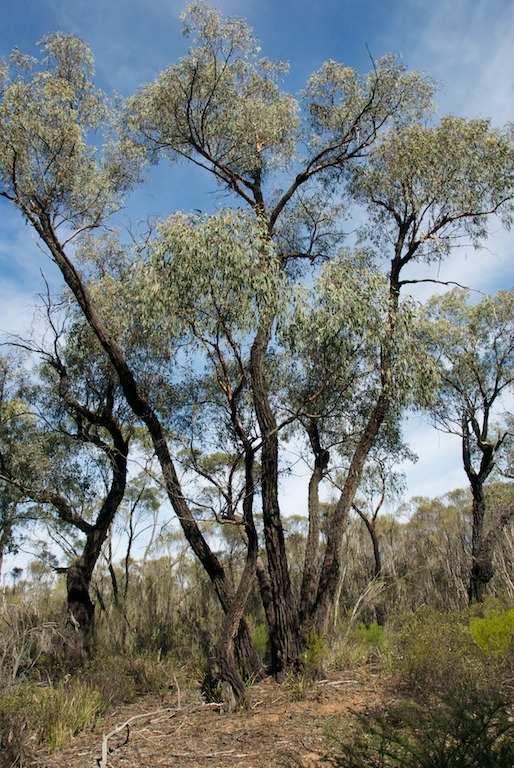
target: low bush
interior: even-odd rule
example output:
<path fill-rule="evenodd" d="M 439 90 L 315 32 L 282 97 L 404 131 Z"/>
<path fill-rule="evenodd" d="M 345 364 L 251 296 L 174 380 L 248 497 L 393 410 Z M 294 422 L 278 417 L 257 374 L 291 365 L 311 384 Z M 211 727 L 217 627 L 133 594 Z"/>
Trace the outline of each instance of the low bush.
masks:
<path fill-rule="evenodd" d="M 30 729 L 28 718 L 30 697 L 23 691 L 12 690 L 7 694 L 0 697 L 0 768 L 10 768 L 24 765 L 30 754 L 28 747 Z"/>
<path fill-rule="evenodd" d="M 363 645 L 368 647 L 375 651 L 381 652 L 384 650 L 386 639 L 386 635 L 383 627 L 376 622 L 372 623 L 368 626 L 361 622 L 355 633 L 357 638 Z"/>
<path fill-rule="evenodd" d="M 352 723 L 339 735 L 332 733 L 331 738 L 335 745 L 335 751 L 327 756 L 327 761 L 338 768 L 511 768 L 514 764 L 514 726 L 507 703 L 500 698 L 495 697 L 482 700 L 446 701 L 434 701 L 430 707 L 416 705 L 413 701 L 397 704 L 384 713 L 373 711 L 356 717 Z"/>
<path fill-rule="evenodd" d="M 493 608 L 488 610 L 483 618 L 472 618 L 470 622 L 470 628 L 473 639 L 486 655 L 491 657 L 499 661 L 505 661 L 513 656 L 514 648 L 514 610 L 503 611 L 498 608 Z"/>
<path fill-rule="evenodd" d="M 308 677 L 315 677 L 321 672 L 322 668 L 323 662 L 328 653 L 328 645 L 325 637 L 314 630 L 313 630 L 306 639 L 305 649 L 301 655 L 300 660 L 305 672 Z"/>
<path fill-rule="evenodd" d="M 495 606 L 479 618 L 468 610 L 459 613 L 444 614 L 425 608 L 398 618 L 393 623 L 389 638 L 391 682 L 397 698 L 399 692 L 404 698 L 390 706 L 355 715 L 350 722 L 330 734 L 336 749 L 326 758 L 330 764 L 339 768 L 511 768 L 514 764 L 514 727 L 512 694 L 506 684 L 510 674 L 505 668 L 512 657 L 512 635 L 514 611 L 501 611 Z M 357 633 L 361 645 L 376 635 L 375 644 L 382 642 L 375 628 L 361 626 Z"/>
<path fill-rule="evenodd" d="M 419 696 L 435 694 L 444 696 L 447 691 L 453 691 L 457 694 L 481 686 L 486 680 L 488 671 L 469 629 L 469 616 L 466 611 L 461 614 L 444 614 L 425 607 L 413 613 L 404 615 L 395 620 L 392 628 L 390 641 L 391 655 L 391 671 L 396 683 L 404 690 L 415 696 Z"/>
<path fill-rule="evenodd" d="M 380 663 L 384 666 L 385 654 L 387 647 L 387 636 L 383 627 L 374 622 L 368 626 L 361 622 L 358 626 L 341 623 L 337 636 L 332 639 L 329 660 L 337 669 L 353 669 L 357 667 L 362 668 Z"/>

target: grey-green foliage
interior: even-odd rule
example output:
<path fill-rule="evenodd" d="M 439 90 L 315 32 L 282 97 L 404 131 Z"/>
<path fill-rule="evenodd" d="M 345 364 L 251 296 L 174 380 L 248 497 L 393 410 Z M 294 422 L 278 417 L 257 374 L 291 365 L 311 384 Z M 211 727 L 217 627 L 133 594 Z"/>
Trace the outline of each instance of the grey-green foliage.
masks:
<path fill-rule="evenodd" d="M 492 127 L 489 120 L 475 118 L 471 120 L 446 115 L 435 126 L 413 125 L 391 131 L 373 154 L 368 164 L 357 170 L 352 185 L 355 197 L 367 207 L 371 222 L 366 233 L 382 245 L 397 240 L 398 225 L 403 224 L 401 239 L 402 256 L 434 260 L 447 255 L 456 236 L 466 234 L 477 246 L 488 235 L 489 214 L 496 213 L 507 227 L 512 223 L 512 199 L 514 183 L 514 149 L 511 133 Z"/>
<path fill-rule="evenodd" d="M 479 302 L 471 303 L 469 291 L 455 289 L 441 296 L 434 296 L 425 307 L 425 331 L 427 340 L 439 370 L 440 386 L 432 408 L 432 414 L 436 423 L 444 429 L 463 435 L 464 423 L 469 424 L 473 437 L 469 446 L 473 458 L 481 457 L 485 444 L 490 444 L 495 455 L 506 439 L 507 427 L 504 417 L 508 397 L 514 382 L 514 290 L 500 291 L 494 296 L 486 296 Z"/>
<path fill-rule="evenodd" d="M 18 393 L 23 386 L 23 376 L 14 360 L 1 356 L 0 361 L 0 573 L 3 556 L 8 553 L 17 551 L 19 541 L 23 536 L 22 530 L 30 516 L 23 504 L 23 494 L 7 482 L 3 477 L 10 445 L 19 443 L 31 421 L 26 408 Z"/>
<path fill-rule="evenodd" d="M 149 330 L 155 327 L 156 321 L 172 335 L 194 334 L 199 341 L 221 334 L 240 342 L 250 332 L 255 330 L 258 323 L 267 317 L 273 318 L 283 312 L 287 301 L 287 287 L 283 276 L 279 270 L 275 250 L 260 221 L 247 212 L 228 210 L 209 216 L 199 216 L 176 213 L 158 226 L 155 235 L 149 242 L 149 258 L 139 264 L 139 277 L 142 288 L 141 309 Z"/>
<path fill-rule="evenodd" d="M 180 62 L 165 69 L 154 83 L 144 86 L 138 95 L 128 101 L 126 111 L 126 135 L 142 139 L 154 151 L 164 150 L 172 158 L 178 155 L 193 156 L 196 152 L 205 159 L 219 157 L 222 167 L 214 169 L 225 182 L 231 173 L 250 182 L 257 176 L 262 176 L 271 168 L 289 161 L 293 152 L 298 125 L 296 100 L 278 88 L 278 81 L 287 71 L 287 64 L 257 58 L 259 48 L 245 21 L 235 18 L 223 23 L 220 11 L 200 3 L 189 6 L 182 16 L 184 36 L 193 36 L 194 46 Z"/>
<path fill-rule="evenodd" d="M 417 72 L 409 72 L 394 55 L 388 55 L 377 61 L 368 75 L 362 75 L 355 69 L 333 60 L 324 63 L 320 69 L 311 76 L 302 94 L 304 107 L 308 115 L 308 124 L 310 129 L 309 148 L 315 157 L 322 149 L 324 164 L 329 159 L 338 161 L 339 147 L 346 146 L 350 156 L 361 156 L 374 141 L 379 129 L 391 122 L 398 127 L 422 119 L 431 109 L 435 84 Z"/>
<path fill-rule="evenodd" d="M 280 198 L 274 211 L 270 211 L 272 228 L 283 207 L 297 188 L 322 171 L 338 168 L 350 158 L 364 155 L 382 127 L 392 120 L 402 124 L 417 119 L 430 108 L 434 85 L 418 73 L 408 71 L 391 56 L 378 61 L 369 75 L 362 77 L 354 69 L 330 61 L 311 77 L 302 96 L 304 112 L 300 114 L 297 100 L 279 87 L 279 80 L 288 71 L 285 64 L 258 58 L 259 49 L 249 27 L 241 19 L 229 18 L 223 22 L 219 11 L 200 1 L 188 6 L 182 18 L 186 37 L 194 34 L 194 45 L 180 62 L 165 69 L 154 82 L 143 87 L 138 94 L 127 102 L 122 129 L 123 141 L 137 151 L 149 151 L 155 160 L 161 152 L 172 158 L 183 155 L 213 172 L 221 183 L 231 188 L 258 210 L 266 209 L 261 182 L 275 169 L 293 167 L 296 160 L 305 165 L 286 194 Z M 308 156 L 302 159 L 307 144 Z"/>
<path fill-rule="evenodd" d="M 42 62 L 14 51 L 8 67 L 4 67 L 0 101 L 0 193 L 18 205 L 27 216 L 37 218 L 48 216 L 53 226 L 65 223 L 77 228 L 96 224 L 119 204 L 113 191 L 122 187 L 127 179 L 121 167 L 99 161 L 95 147 L 88 142 L 91 132 L 105 129 L 110 116 L 104 95 L 93 86 L 93 57 L 87 45 L 72 35 L 54 32 L 41 40 Z"/>
<path fill-rule="evenodd" d="M 389 350 L 394 368 L 388 395 L 394 400 L 396 412 L 408 405 L 418 405 L 428 402 L 437 380 L 435 365 L 426 353 L 419 329 L 420 319 L 416 305 L 408 299 L 401 302 L 392 325 L 389 316 L 391 310 L 388 277 L 377 268 L 377 255 L 370 250 L 342 249 L 339 254 L 322 267 L 310 289 L 297 289 L 294 294 L 291 316 L 280 327 L 282 342 L 290 351 L 292 364 L 296 370 L 296 378 L 290 379 L 292 386 L 288 396 L 292 402 L 300 403 L 320 390 L 319 395 L 307 406 L 310 412 L 341 414 L 353 421 L 353 428 L 358 431 L 367 418 L 369 409 L 383 386 L 381 364 L 383 350 Z"/>

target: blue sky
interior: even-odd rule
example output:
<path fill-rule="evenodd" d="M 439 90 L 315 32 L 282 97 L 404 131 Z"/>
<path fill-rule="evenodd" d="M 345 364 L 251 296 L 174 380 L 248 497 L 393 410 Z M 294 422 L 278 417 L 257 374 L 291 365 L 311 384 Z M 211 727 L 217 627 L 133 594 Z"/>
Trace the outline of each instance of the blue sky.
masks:
<path fill-rule="evenodd" d="M 487 116 L 499 127 L 514 119 L 514 2 L 508 0 L 320 0 L 221 0 L 216 4 L 225 15 L 243 16 L 254 29 L 264 56 L 289 60 L 291 70 L 284 86 L 293 92 L 300 90 L 311 73 L 330 57 L 367 72 L 370 66 L 368 48 L 375 59 L 392 52 L 401 54 L 407 67 L 422 70 L 442 82 L 444 90 L 437 97 L 440 116 L 448 112 L 465 117 Z M 96 58 L 97 84 L 108 93 L 116 90 L 126 97 L 141 84 L 154 78 L 156 72 L 186 53 L 188 44 L 181 34 L 180 15 L 186 6 L 182 0 L 19 0 L 4 5 L 0 30 L 0 56 L 7 58 L 15 45 L 24 53 L 37 55 L 36 42 L 47 33 L 58 30 L 77 35 L 89 44 Z M 43 271 L 53 286 L 58 276 L 15 211 L 0 199 L 0 330 L 21 333 L 30 322 L 33 295 L 44 288 L 39 269 Z M 465 484 L 458 443 L 439 434 L 415 417 L 408 422 L 407 432 L 421 460 L 408 471 L 409 494 L 435 495 Z M 514 283 L 514 241 L 511 235 L 498 230 L 480 254 L 463 248 L 432 277 L 452 279 L 492 292 Z M 178 167 L 168 174 L 167 168 L 151 170 L 157 185 L 137 194 L 142 218 L 151 211 L 166 215 L 176 209 L 202 208 L 205 192 L 202 180 L 190 167 Z M 295 479 L 285 489 L 294 507 Z"/>

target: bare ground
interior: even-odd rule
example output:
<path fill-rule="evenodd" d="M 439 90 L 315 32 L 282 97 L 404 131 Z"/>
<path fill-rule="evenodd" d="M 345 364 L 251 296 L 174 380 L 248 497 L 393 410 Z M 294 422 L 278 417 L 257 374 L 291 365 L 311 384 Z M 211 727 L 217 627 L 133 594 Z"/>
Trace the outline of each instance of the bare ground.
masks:
<path fill-rule="evenodd" d="M 147 696 L 130 705 L 112 711 L 98 722 L 94 733 L 80 734 L 65 748 L 53 753 L 42 747 L 33 750 L 32 759 L 25 764 L 26 768 L 158 768 L 270 768 L 297 765 L 303 768 L 323 768 L 328 764 L 324 758 L 330 747 L 326 732 L 351 712 L 379 704 L 386 693 L 378 677 L 357 671 L 331 673 L 326 680 L 304 686 L 287 682 L 280 685 L 269 677 L 253 687 L 249 707 L 230 714 L 222 712 L 219 705 L 203 703 L 197 692 L 182 692 L 175 687 L 167 697 Z"/>

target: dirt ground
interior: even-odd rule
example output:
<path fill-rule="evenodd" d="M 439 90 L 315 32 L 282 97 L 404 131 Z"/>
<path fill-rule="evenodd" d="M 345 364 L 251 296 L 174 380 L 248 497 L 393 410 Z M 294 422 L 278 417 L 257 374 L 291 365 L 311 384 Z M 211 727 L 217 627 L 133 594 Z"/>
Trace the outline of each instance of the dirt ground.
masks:
<path fill-rule="evenodd" d="M 286 682 L 281 685 L 268 678 L 253 686 L 249 708 L 232 714 L 222 712 L 219 705 L 203 703 L 198 693 L 172 689 L 167 697 L 147 696 L 130 705 L 111 712 L 99 721 L 94 733 L 80 734 L 65 748 L 52 753 L 42 748 L 34 750 L 32 760 L 23 764 L 28 768 L 161 768 L 269 768 L 299 765 L 303 768 L 322 768 L 327 765 L 324 756 L 329 748 L 326 730 L 336 726 L 351 710 L 356 711 L 379 704 L 385 694 L 378 677 L 358 672 L 331 672 L 326 680 L 304 686 Z"/>

